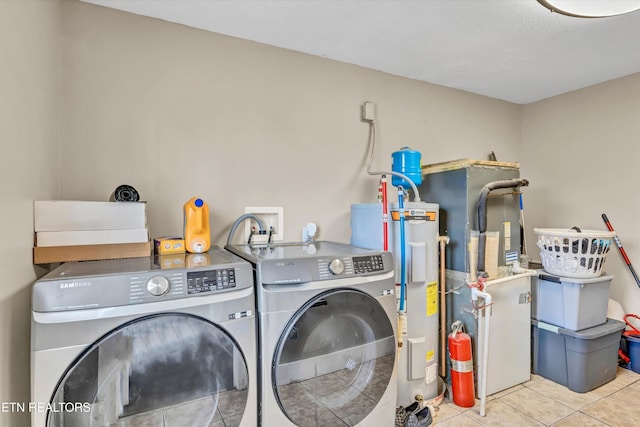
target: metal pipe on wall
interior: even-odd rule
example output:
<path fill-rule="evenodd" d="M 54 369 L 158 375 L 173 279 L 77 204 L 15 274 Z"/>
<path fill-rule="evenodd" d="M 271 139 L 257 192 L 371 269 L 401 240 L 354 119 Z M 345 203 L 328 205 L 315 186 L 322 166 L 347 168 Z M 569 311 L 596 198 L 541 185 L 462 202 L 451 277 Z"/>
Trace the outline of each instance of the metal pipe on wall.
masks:
<path fill-rule="evenodd" d="M 447 335 L 446 320 L 446 275 L 445 252 L 445 247 L 449 242 L 449 236 L 439 236 L 438 239 L 440 250 L 440 264 L 439 268 L 440 274 L 440 376 L 444 378 L 446 377 L 446 339 Z"/>

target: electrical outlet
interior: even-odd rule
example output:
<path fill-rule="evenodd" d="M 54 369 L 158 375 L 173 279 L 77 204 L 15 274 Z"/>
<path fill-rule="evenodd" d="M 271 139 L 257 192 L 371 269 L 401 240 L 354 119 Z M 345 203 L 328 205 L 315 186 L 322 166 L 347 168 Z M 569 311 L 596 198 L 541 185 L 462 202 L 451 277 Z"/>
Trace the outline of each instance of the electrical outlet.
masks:
<path fill-rule="evenodd" d="M 274 231 L 271 238 L 272 241 L 284 241 L 284 224 L 283 207 L 245 207 L 245 214 L 250 213 L 258 217 L 263 223 L 267 234 L 265 235 L 254 234 L 252 238 L 252 243 L 268 242 L 268 232 L 272 226 Z M 245 220 L 245 237 L 244 241 L 247 242 L 251 233 L 251 227 L 256 227 L 256 231 L 259 229 L 257 223 L 253 220 Z"/>
<path fill-rule="evenodd" d="M 364 102 L 362 105 L 362 120 L 371 122 L 375 120 L 375 104 L 371 102 Z"/>

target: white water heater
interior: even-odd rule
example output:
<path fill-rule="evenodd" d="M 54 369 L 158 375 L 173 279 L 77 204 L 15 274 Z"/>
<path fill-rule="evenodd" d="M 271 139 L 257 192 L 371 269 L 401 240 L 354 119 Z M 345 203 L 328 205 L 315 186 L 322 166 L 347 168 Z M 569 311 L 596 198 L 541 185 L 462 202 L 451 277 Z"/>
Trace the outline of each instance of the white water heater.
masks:
<path fill-rule="evenodd" d="M 434 399 L 438 394 L 438 330 L 439 326 L 438 267 L 438 253 L 439 205 L 430 203 L 418 202 L 404 202 L 404 270 L 401 263 L 402 257 L 400 209 L 398 203 L 389 204 L 388 239 L 388 250 L 394 255 L 397 296 L 402 294 L 398 285 L 402 282 L 401 271 L 405 270 L 405 319 L 398 331 L 401 344 L 399 351 L 398 376 L 398 405 L 408 406 L 419 396 L 426 400 Z M 352 204 L 351 209 L 351 244 L 368 249 L 383 250 L 383 203 L 371 203 L 369 204 Z"/>

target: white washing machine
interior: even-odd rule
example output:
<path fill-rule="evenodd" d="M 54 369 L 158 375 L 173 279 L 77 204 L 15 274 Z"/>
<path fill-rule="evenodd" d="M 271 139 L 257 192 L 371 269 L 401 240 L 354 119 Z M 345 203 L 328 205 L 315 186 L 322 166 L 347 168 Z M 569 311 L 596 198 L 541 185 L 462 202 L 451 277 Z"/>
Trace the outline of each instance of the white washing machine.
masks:
<path fill-rule="evenodd" d="M 307 244 L 250 245 L 227 245 L 226 249 L 252 262 L 255 270 L 258 317 L 259 353 L 259 421 L 263 427 L 363 426 L 372 427 L 393 426 L 397 393 L 396 366 L 396 304 L 392 255 L 387 252 L 378 252 L 332 242 L 315 242 Z"/>
<path fill-rule="evenodd" d="M 249 263 L 219 248 L 213 248 L 207 253 L 163 257 L 155 263 L 153 258 L 136 258 L 119 260 L 65 263 L 40 279 L 33 285 L 31 344 L 31 401 L 32 427 L 130 426 L 253 427 L 257 425 L 257 401 L 255 303 L 252 268 Z"/>

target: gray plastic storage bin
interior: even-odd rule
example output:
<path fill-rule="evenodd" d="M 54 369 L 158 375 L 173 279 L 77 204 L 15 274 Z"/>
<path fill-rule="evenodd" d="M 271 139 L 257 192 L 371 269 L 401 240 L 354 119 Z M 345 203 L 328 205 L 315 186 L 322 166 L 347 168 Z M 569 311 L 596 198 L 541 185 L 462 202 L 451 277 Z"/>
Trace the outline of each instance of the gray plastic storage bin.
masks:
<path fill-rule="evenodd" d="M 541 273 L 532 282 L 533 301 L 532 308 L 532 317 L 540 321 L 571 330 L 577 331 L 603 324 L 607 321 L 607 313 L 610 283 L 615 276 L 601 276 L 596 278 L 586 279 L 553 276 L 547 273 Z"/>
<path fill-rule="evenodd" d="M 593 389 L 613 380 L 616 376 L 618 356 L 618 350 L 622 332 L 625 327 L 624 322 L 609 318 L 605 324 L 577 332 L 554 326 L 532 319 L 532 349 L 533 373 L 540 375 L 557 383 L 567 386 L 570 390 L 582 393 Z"/>

